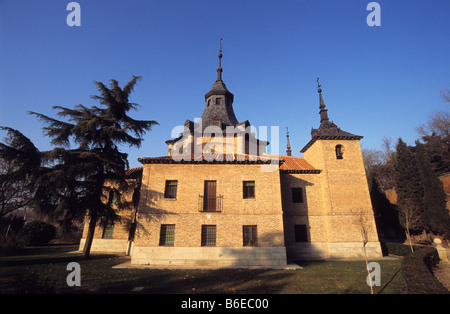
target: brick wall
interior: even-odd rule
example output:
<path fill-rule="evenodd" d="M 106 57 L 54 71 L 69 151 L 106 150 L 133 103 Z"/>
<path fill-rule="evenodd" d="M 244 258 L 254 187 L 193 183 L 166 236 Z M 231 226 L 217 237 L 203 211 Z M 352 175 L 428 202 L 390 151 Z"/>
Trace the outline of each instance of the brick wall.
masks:
<path fill-rule="evenodd" d="M 198 247 L 201 243 L 201 224 L 216 225 L 217 230 L 216 247 L 243 247 L 242 230 L 242 225 L 257 225 L 258 235 L 258 245 L 263 247 L 284 246 L 284 241 L 280 191 L 279 186 L 279 172 L 261 172 L 260 165 L 244 164 L 209 164 L 146 164 L 144 168 L 138 218 L 138 223 L 135 241 L 135 246 L 159 246 L 160 224 L 175 224 L 175 238 L 174 247 Z M 222 196 L 222 212 L 199 212 L 199 196 L 204 194 L 204 180 L 216 180 L 216 194 Z M 164 198 L 165 180 L 178 180 L 176 199 Z M 243 199 L 243 181 L 255 181 L 255 199 Z"/>
<path fill-rule="evenodd" d="M 117 209 L 117 213 L 120 217 L 120 220 L 115 222 L 114 225 L 111 239 L 104 239 L 103 236 L 104 227 L 98 221 L 94 234 L 94 240 L 91 247 L 91 251 L 118 252 L 126 252 L 127 243 L 129 236 L 131 223 L 134 222 L 134 217 L 135 209 L 133 205 L 133 195 L 136 184 L 136 180 L 127 180 L 128 184 L 128 190 L 122 193 L 122 197 L 120 201 L 124 204 L 122 209 L 115 205 L 112 207 Z M 86 237 L 88 232 L 89 221 L 89 216 L 86 214 L 82 238 L 80 243 L 79 250 L 83 250 Z M 106 198 L 102 201 L 106 202 Z"/>

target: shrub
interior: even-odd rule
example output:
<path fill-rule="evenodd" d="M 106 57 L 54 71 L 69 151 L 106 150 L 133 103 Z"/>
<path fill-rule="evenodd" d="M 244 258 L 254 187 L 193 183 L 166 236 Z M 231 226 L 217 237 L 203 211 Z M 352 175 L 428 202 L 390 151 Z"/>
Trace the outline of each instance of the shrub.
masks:
<path fill-rule="evenodd" d="M 0 256 L 8 255 L 13 253 L 17 251 L 25 246 L 23 239 L 19 236 L 15 234 L 11 234 L 13 235 L 9 235 L 6 237 L 4 236 L 0 238 Z"/>
<path fill-rule="evenodd" d="M 387 243 L 382 243 L 384 251 L 386 255 L 391 254 L 397 256 L 403 256 L 403 257 L 408 255 L 411 254 L 411 249 L 409 245 L 401 244 L 402 243 L 385 242 Z M 424 247 L 422 246 L 413 246 L 414 251 L 416 251 Z"/>
<path fill-rule="evenodd" d="M 42 221 L 33 221 L 25 224 L 20 232 L 20 236 L 23 240 L 25 244 L 29 246 L 32 245 L 42 245 L 48 243 L 52 239 L 53 239 L 56 233 L 56 228 L 53 226 Z"/>
<path fill-rule="evenodd" d="M 425 247 L 405 257 L 402 262 L 402 269 L 405 280 L 407 292 L 410 294 L 449 294 L 448 290 L 437 280 L 431 272 L 431 269 L 439 262 L 439 258 L 437 250 L 431 247 Z"/>

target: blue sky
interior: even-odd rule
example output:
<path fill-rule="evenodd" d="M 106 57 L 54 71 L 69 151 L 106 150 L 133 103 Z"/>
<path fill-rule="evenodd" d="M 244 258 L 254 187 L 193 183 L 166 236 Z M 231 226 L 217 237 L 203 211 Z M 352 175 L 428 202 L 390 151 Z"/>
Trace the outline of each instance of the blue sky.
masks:
<path fill-rule="evenodd" d="M 112 78 L 117 79 L 123 87 L 134 75 L 143 75 L 130 100 L 141 105 L 140 111 L 130 113 L 134 118 L 156 120 L 161 124 L 146 134 L 141 149 L 123 147 L 129 154 L 130 166 L 138 166 L 137 157 L 167 155 L 165 140 L 170 139 L 173 127 L 202 116 L 205 95 L 216 79 L 218 60 L 219 39 L 223 37 L 223 79 L 230 91 L 235 94 L 234 108 L 238 121 L 249 120 L 253 126 L 280 126 L 280 152 L 285 151 L 285 128 L 289 126 L 291 146 L 295 156 L 309 140 L 311 128 L 319 126 L 319 103 L 316 80 L 319 76 L 330 119 L 345 131 L 364 136 L 362 148 L 379 148 L 383 137 L 402 138 L 411 145 L 418 136 L 414 128 L 426 121 L 433 110 L 448 110 L 449 105 L 440 96 L 441 91 L 450 89 L 450 2 L 446 0 L 378 1 L 381 8 L 381 27 L 369 27 L 366 22 L 368 0 L 323 1 L 319 0 L 185 0 L 181 1 L 163 0 L 79 0 L 81 11 L 81 27 L 69 27 L 66 23 L 68 1 L 60 0 L 33 1 L 13 0 L 0 0 L 0 125 L 16 128 L 28 136 L 40 150 L 52 149 L 47 138 L 42 135 L 42 123 L 26 112 L 33 111 L 56 117 L 52 106 L 98 105 L 89 96 L 97 93 L 94 81 L 108 82 Z"/>

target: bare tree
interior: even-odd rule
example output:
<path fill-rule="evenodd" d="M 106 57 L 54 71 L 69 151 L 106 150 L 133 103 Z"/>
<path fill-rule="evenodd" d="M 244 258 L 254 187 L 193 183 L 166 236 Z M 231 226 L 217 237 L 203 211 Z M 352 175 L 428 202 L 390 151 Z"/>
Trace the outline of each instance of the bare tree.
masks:
<path fill-rule="evenodd" d="M 405 233 L 409 242 L 410 247 L 412 252 L 414 252 L 410 231 L 421 221 L 421 216 L 420 214 L 421 212 L 419 207 L 412 199 L 408 198 L 404 201 L 404 206 L 397 206 L 404 221 L 404 225 Z"/>
<path fill-rule="evenodd" d="M 355 226 L 359 229 L 363 246 L 364 260 L 365 258 L 366 267 L 368 274 L 369 277 L 370 275 L 370 271 L 368 265 L 369 264 L 366 250 L 366 246 L 369 241 L 369 235 L 372 231 L 373 224 L 371 223 L 372 219 L 372 215 L 361 209 L 354 212 L 355 217 L 354 222 Z M 371 293 L 372 294 L 374 294 L 373 287 L 374 286 L 370 285 Z"/>
<path fill-rule="evenodd" d="M 363 161 L 365 169 L 367 174 L 371 173 L 373 169 L 374 169 L 383 162 L 382 159 L 382 153 L 378 150 L 371 148 L 363 148 L 362 151 Z"/>
<path fill-rule="evenodd" d="M 444 91 L 441 91 L 441 96 L 446 102 L 450 102 L 450 91 L 448 90 Z"/>
<path fill-rule="evenodd" d="M 416 128 L 416 131 L 423 137 L 433 136 L 431 135 L 438 136 L 441 140 L 450 139 L 450 111 L 437 110 L 432 112 L 427 123 L 423 124 Z"/>
<path fill-rule="evenodd" d="M 381 143 L 382 151 L 381 150 L 382 157 L 385 163 L 392 164 L 393 159 L 395 152 L 395 148 L 393 143 L 393 139 L 389 136 L 384 136 L 382 139 L 382 145 Z"/>

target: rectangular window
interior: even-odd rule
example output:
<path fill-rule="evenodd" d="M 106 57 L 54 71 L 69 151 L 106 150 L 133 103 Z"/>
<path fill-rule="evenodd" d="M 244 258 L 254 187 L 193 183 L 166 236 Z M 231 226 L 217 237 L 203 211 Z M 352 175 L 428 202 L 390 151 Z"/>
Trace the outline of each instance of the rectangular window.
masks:
<path fill-rule="evenodd" d="M 258 245 L 257 236 L 257 226 L 255 225 L 244 225 L 243 228 L 243 246 L 256 246 Z"/>
<path fill-rule="evenodd" d="M 307 231 L 306 225 L 296 225 L 294 226 L 295 236 L 295 241 L 298 242 L 308 242 Z"/>
<path fill-rule="evenodd" d="M 216 225 L 202 225 L 201 236 L 201 246 L 215 246 L 216 244 Z"/>
<path fill-rule="evenodd" d="M 113 223 L 109 223 L 104 227 L 103 231 L 102 238 L 109 239 L 111 239 L 113 237 L 113 233 L 114 225 Z"/>
<path fill-rule="evenodd" d="M 291 189 L 292 193 L 292 202 L 295 203 L 303 203 L 303 189 L 301 188 L 293 188 Z"/>
<path fill-rule="evenodd" d="M 177 191 L 177 180 L 166 180 L 165 187 L 164 197 L 167 198 L 171 198 L 176 199 Z"/>
<path fill-rule="evenodd" d="M 173 246 L 174 244 L 175 228 L 175 224 L 163 224 L 161 225 L 160 236 L 160 241 L 159 245 L 162 246 Z"/>
<path fill-rule="evenodd" d="M 255 198 L 255 181 L 243 181 L 243 198 L 246 199 Z"/>

